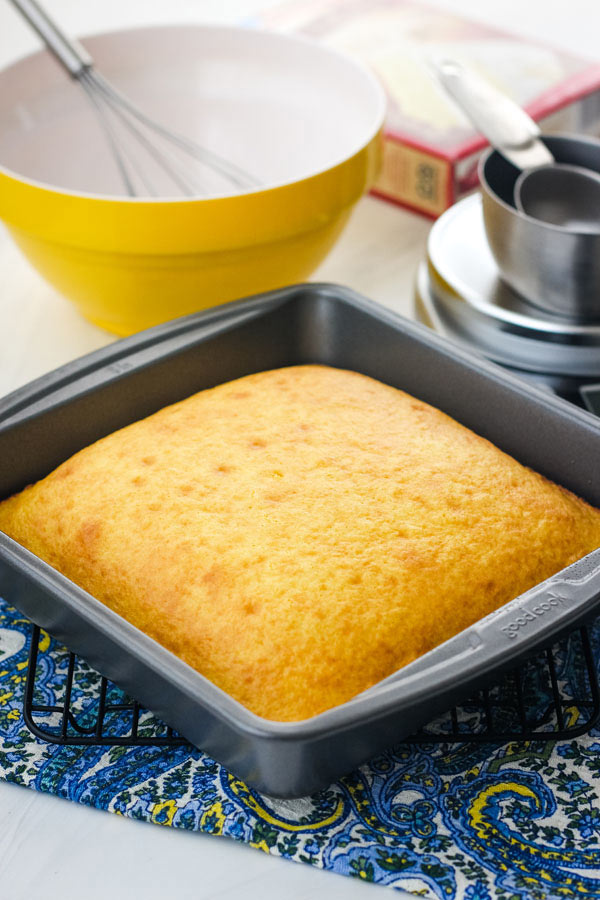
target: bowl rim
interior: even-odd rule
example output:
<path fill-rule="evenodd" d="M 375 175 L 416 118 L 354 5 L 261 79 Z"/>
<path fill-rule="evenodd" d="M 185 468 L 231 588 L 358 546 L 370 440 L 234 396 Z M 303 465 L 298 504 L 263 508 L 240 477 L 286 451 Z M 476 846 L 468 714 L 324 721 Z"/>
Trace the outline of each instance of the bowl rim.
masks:
<path fill-rule="evenodd" d="M 600 233 L 597 231 L 568 228 L 540 220 L 523 212 L 516 207 L 509 204 L 501 198 L 490 184 L 485 172 L 485 168 L 492 155 L 503 156 L 495 147 L 488 146 L 483 152 L 479 159 L 477 167 L 477 174 L 483 195 L 487 195 L 497 205 L 503 208 L 506 212 L 515 216 L 528 223 L 530 227 L 534 227 L 551 232 L 573 237 L 600 238 Z M 546 143 L 546 138 L 558 138 L 595 146 L 598 150 L 600 164 L 600 137 L 563 132 L 553 132 L 540 135 L 542 142 Z"/>
<path fill-rule="evenodd" d="M 371 69 L 348 53 L 297 33 L 283 32 L 243 24 L 224 25 L 212 23 L 181 23 L 152 24 L 141 26 L 120 28 L 86 34 L 76 39 L 86 46 L 88 42 L 113 38 L 122 35 L 133 36 L 149 32 L 172 31 L 222 32 L 249 35 L 258 35 L 263 39 L 288 42 L 315 49 L 354 69 L 370 87 L 374 99 L 372 121 L 361 140 L 340 158 L 336 158 L 330 164 L 297 178 L 267 184 L 241 191 L 207 195 L 177 196 L 136 196 L 80 191 L 61 187 L 23 175 L 0 163 L 0 176 L 47 193 L 90 201 L 106 201 L 130 204 L 189 204 L 255 196 L 301 183 L 324 174 L 352 160 L 368 147 L 382 133 L 387 111 L 387 98 L 384 88 Z M 0 78 L 12 68 L 25 65 L 50 53 L 43 47 L 38 50 L 21 56 L 0 69 Z"/>

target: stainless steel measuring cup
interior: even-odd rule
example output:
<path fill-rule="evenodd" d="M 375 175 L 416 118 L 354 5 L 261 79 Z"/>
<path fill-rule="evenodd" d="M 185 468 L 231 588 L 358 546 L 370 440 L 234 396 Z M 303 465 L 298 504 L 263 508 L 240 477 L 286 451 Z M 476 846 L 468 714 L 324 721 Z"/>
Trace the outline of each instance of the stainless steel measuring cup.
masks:
<path fill-rule="evenodd" d="M 520 173 L 518 169 L 494 150 L 488 149 L 479 162 L 479 176 L 482 189 L 484 223 L 489 244 L 504 280 L 523 297 L 546 310 L 567 318 L 600 321 L 600 233 L 586 232 L 547 223 L 531 217 L 518 210 L 514 202 L 515 184 Z M 557 161 L 600 172 L 600 140 L 572 135 L 554 135 L 541 138 Z"/>

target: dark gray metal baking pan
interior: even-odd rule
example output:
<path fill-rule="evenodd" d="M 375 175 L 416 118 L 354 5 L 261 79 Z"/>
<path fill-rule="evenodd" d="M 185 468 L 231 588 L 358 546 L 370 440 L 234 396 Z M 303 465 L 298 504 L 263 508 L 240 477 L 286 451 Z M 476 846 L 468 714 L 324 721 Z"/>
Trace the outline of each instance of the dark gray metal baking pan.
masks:
<path fill-rule="evenodd" d="M 46 474 L 75 451 L 122 426 L 201 389 L 260 370 L 312 362 L 353 369 L 400 388 L 439 407 L 522 462 L 600 506 L 600 420 L 444 340 L 422 326 L 402 318 L 344 288 L 330 285 L 300 285 L 241 301 L 166 324 L 118 342 L 46 375 L 0 401 L 0 498 L 5 497 Z M 600 603 L 600 550 L 595 552 L 469 628 L 348 703 L 299 723 L 275 723 L 255 716 L 193 669 L 9 538 L 0 533 L 0 594 L 194 743 L 256 789 L 279 798 L 301 796 L 321 788 L 416 729 L 472 692 L 473 688 L 592 615 Z"/>

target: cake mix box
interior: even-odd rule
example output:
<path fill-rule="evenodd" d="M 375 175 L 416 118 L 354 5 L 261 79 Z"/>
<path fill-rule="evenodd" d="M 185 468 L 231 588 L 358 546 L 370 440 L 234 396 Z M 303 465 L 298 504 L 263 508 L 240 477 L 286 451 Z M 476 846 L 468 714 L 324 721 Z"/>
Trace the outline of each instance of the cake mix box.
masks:
<path fill-rule="evenodd" d="M 389 98 L 383 168 L 375 189 L 376 194 L 435 218 L 477 184 L 477 160 L 486 143 L 436 82 L 432 62 L 451 57 L 476 70 L 526 109 L 546 131 L 600 132 L 600 66 L 551 48 L 409 0 L 292 0 L 270 9 L 260 16 L 256 24 L 278 30 L 295 31 L 325 42 L 366 62 L 381 79 Z"/>

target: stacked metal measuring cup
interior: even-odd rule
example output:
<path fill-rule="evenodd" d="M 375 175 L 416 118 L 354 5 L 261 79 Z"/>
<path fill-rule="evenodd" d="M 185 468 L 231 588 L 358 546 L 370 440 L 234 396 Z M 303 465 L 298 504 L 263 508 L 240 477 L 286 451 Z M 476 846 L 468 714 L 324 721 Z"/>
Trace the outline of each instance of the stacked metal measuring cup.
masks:
<path fill-rule="evenodd" d="M 473 74 L 453 62 L 437 69 L 443 85 L 493 144 L 480 160 L 481 195 L 466 198 L 447 211 L 433 226 L 428 243 L 427 258 L 418 272 L 416 299 L 417 316 L 438 331 L 539 382 L 568 399 L 600 413 L 600 140 L 575 136 L 541 136 L 537 125 L 510 101 Z"/>

